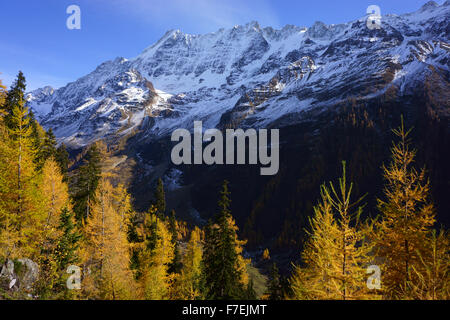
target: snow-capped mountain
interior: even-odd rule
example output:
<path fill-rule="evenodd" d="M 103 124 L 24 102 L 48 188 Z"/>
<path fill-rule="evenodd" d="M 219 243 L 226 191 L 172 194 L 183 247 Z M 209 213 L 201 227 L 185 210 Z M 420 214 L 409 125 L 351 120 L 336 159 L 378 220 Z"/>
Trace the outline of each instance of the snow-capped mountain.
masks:
<path fill-rule="evenodd" d="M 302 112 L 316 108 L 320 110 L 350 97 L 369 98 L 383 93 L 394 85 L 401 96 L 407 93 L 430 72 L 430 66 L 449 72 L 450 0 L 441 5 L 431 1 L 415 12 L 401 15 L 383 15 L 381 30 L 370 30 L 366 24 L 367 15 L 355 21 L 331 26 L 318 21 L 309 28 L 289 25 L 279 30 L 268 27 L 262 28 L 255 22 L 203 35 L 190 35 L 177 30 L 168 31 L 160 40 L 132 59 L 117 58 L 102 64 L 89 74 L 57 90 L 47 87 L 28 93 L 29 104 L 44 127 L 52 127 L 58 139 L 72 147 L 84 146 L 98 139 L 119 137 L 138 132 L 145 138 L 169 134 L 173 129 L 181 127 L 192 129 L 193 120 L 204 120 L 204 127 L 251 126 L 258 127 L 291 124 L 302 119 Z"/>

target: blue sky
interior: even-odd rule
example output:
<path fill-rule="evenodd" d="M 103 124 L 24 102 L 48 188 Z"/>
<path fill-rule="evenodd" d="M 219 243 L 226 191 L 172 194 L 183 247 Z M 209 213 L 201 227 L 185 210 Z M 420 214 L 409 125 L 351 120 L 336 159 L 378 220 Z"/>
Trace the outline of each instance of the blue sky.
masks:
<path fill-rule="evenodd" d="M 90 72 L 101 63 L 119 56 L 130 58 L 137 56 L 142 50 L 155 42 L 169 29 L 179 29 L 187 33 L 203 33 L 210 32 L 255 20 L 262 26 L 282 27 L 287 24 L 310 26 L 317 20 L 330 24 L 346 22 L 364 16 L 367 7 L 372 4 L 378 5 L 384 13 L 404 13 L 418 10 L 427 0 L 332 0 L 155 0 L 41 0 L 37 1 L 21 0 L 3 0 L 0 9 L 0 77 L 6 85 L 11 85 L 19 69 L 24 72 L 28 83 L 28 91 L 47 85 L 51 85 L 57 88 Z M 81 7 L 81 30 L 67 30 L 66 25 L 67 18 L 66 9 L 71 3 Z M 445 1 L 436 1 L 440 4 Z"/>

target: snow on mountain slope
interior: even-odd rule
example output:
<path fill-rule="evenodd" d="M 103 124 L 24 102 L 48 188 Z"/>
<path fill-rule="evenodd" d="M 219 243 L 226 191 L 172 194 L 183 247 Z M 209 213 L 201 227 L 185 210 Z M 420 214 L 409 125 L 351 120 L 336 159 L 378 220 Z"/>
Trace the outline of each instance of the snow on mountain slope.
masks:
<path fill-rule="evenodd" d="M 30 92 L 27 100 L 44 126 L 53 128 L 58 139 L 74 147 L 86 145 L 98 139 L 119 137 L 138 130 L 148 137 L 168 134 L 175 128 L 183 127 L 191 129 L 193 120 L 204 120 L 204 127 L 238 126 L 269 126 L 274 123 L 282 125 L 284 121 L 294 121 L 289 116 L 310 108 L 326 106 L 350 97 L 370 97 L 384 92 L 389 86 L 396 85 L 402 95 L 413 89 L 414 83 L 424 77 L 430 65 L 449 71 L 450 2 L 440 6 L 431 1 L 415 12 L 402 15 L 387 15 L 382 17 L 382 30 L 368 30 L 365 17 L 348 23 L 328 26 L 318 21 L 309 28 L 288 25 L 280 30 L 262 28 L 255 22 L 203 35 L 189 35 L 177 30 L 169 31 L 156 43 L 131 60 L 120 58 L 103 63 L 91 73 L 57 90 L 47 87 Z"/>

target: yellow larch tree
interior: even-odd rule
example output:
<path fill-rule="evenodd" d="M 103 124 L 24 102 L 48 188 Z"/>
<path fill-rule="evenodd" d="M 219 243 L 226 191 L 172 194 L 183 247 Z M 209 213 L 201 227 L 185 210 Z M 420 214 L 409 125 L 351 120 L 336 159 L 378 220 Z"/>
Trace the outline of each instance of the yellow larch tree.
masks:
<path fill-rule="evenodd" d="M 166 222 L 157 217 L 155 208 L 152 206 L 149 213 L 147 214 L 145 223 L 146 235 L 145 247 L 141 254 L 141 261 L 142 275 L 141 280 L 144 298 L 148 300 L 165 300 L 170 298 L 170 287 L 175 277 L 168 272 L 169 265 L 172 261 L 174 256 L 174 244 L 172 241 L 172 236 L 168 229 Z"/>
<path fill-rule="evenodd" d="M 41 245 L 41 252 L 38 261 L 40 268 L 39 278 L 36 287 L 37 294 L 44 299 L 48 299 L 52 298 L 54 285 L 62 275 L 57 273 L 58 265 L 54 255 L 58 255 L 57 248 L 59 240 L 63 232 L 60 227 L 60 217 L 62 210 L 70 208 L 70 204 L 67 184 L 63 182 L 63 178 L 58 165 L 54 159 L 50 158 L 44 164 L 42 170 L 42 174 L 40 186 L 42 190 L 43 200 L 42 204 L 44 209 L 45 215 L 40 241 Z"/>
<path fill-rule="evenodd" d="M 129 246 L 125 230 L 121 229 L 122 221 L 122 217 L 114 210 L 114 198 L 113 200 L 114 189 L 106 177 L 102 177 L 99 183 L 96 193 L 96 202 L 90 204 L 91 208 L 89 217 L 86 224 L 85 231 L 85 246 L 83 252 L 84 278 L 82 283 L 84 292 L 86 297 L 110 300 L 123 299 L 131 299 L 135 297 L 135 288 L 133 275 L 129 267 Z"/>
<path fill-rule="evenodd" d="M 426 239 L 435 221 L 434 206 L 429 200 L 430 184 L 425 177 L 425 170 L 416 171 L 413 165 L 416 151 L 411 149 L 409 137 L 411 130 L 405 130 L 402 117 L 401 126 L 393 131 L 400 141 L 391 147 L 392 159 L 388 167 L 383 166 L 385 182 L 384 194 L 385 200 L 378 199 L 378 208 L 382 214 L 377 226 L 376 245 L 378 256 L 383 259 L 382 272 L 382 285 L 385 298 L 394 299 L 408 298 L 407 290 L 411 283 L 417 283 L 418 279 L 412 272 L 412 268 L 419 268 L 421 261 L 420 256 L 426 256 Z"/>
<path fill-rule="evenodd" d="M 345 166 L 343 161 L 343 176 L 339 180 L 339 189 L 336 189 L 330 181 L 329 186 L 321 185 L 321 203 L 315 207 L 315 215 L 311 220 L 311 229 L 308 242 L 303 253 L 303 260 L 307 267 L 303 268 L 297 267 L 291 282 L 295 298 L 302 299 L 328 299 L 351 300 L 369 299 L 374 297 L 369 291 L 366 285 L 366 269 L 372 258 L 371 253 L 373 245 L 368 239 L 371 229 L 370 225 L 361 222 L 359 218 L 362 211 L 361 207 L 356 208 L 363 198 L 351 203 L 351 196 L 353 184 L 347 184 Z"/>
<path fill-rule="evenodd" d="M 191 234 L 182 262 L 183 266 L 181 272 L 177 277 L 175 282 L 174 293 L 173 295 L 175 299 L 188 300 L 196 300 L 202 298 L 201 277 L 201 264 L 203 251 L 201 238 L 202 236 L 202 231 L 197 227 L 195 227 Z"/>
<path fill-rule="evenodd" d="M 411 272 L 410 279 L 416 279 L 416 281 L 411 281 L 406 289 L 405 296 L 412 299 L 421 300 L 450 300 L 450 241 L 448 232 L 441 230 L 438 235 L 434 229 L 427 238 L 425 243 L 426 249 L 424 253 L 418 252 L 420 261 L 419 265 L 411 267 Z"/>
<path fill-rule="evenodd" d="M 38 258 L 40 251 L 40 240 L 42 227 L 44 220 L 44 211 L 42 197 L 42 192 L 39 187 L 39 174 L 35 171 L 35 167 L 33 161 L 36 151 L 32 145 L 30 121 L 28 110 L 25 106 L 25 102 L 23 98 L 23 91 L 18 96 L 17 103 L 13 104 L 7 127 L 11 143 L 10 146 L 10 159 L 8 169 L 13 172 L 14 177 L 12 186 L 9 191 L 10 195 L 6 198 L 14 201 L 8 201 L 7 207 L 8 221 L 8 231 L 11 237 L 9 242 L 11 246 L 7 251 L 7 256 L 14 257 L 27 257 L 31 259 Z"/>
<path fill-rule="evenodd" d="M 59 166 L 53 158 L 51 158 L 46 161 L 42 170 L 42 187 L 44 202 L 45 214 L 46 212 L 44 227 L 45 238 L 52 240 L 55 240 L 59 235 L 57 229 L 60 221 L 59 216 L 63 208 L 70 205 L 68 189 L 67 184 L 63 181 L 63 177 Z"/>

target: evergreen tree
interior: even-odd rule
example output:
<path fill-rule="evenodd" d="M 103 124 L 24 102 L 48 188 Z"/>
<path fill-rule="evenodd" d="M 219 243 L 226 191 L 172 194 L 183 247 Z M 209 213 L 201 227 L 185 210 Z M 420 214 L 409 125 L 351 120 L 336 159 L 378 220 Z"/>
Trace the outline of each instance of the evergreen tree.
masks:
<path fill-rule="evenodd" d="M 425 176 L 425 169 L 417 172 L 412 165 L 417 151 L 410 149 L 410 141 L 409 137 L 411 130 L 405 131 L 402 117 L 401 126 L 392 132 L 399 138 L 399 142 L 391 147 L 392 159 L 389 167 L 383 167 L 386 184 L 384 190 L 385 200 L 378 199 L 378 207 L 383 216 L 377 227 L 378 233 L 376 237 L 378 255 L 383 258 L 382 273 L 382 284 L 385 297 L 394 299 L 403 298 L 411 284 L 416 284 L 418 280 L 412 272 L 412 268 L 418 268 L 421 263 L 419 255 L 425 255 L 426 238 L 430 231 L 435 221 L 433 204 L 429 200 L 430 185 Z"/>
<path fill-rule="evenodd" d="M 8 92 L 4 103 L 3 104 L 2 108 L 5 114 L 5 123 L 7 127 L 11 128 L 15 126 L 12 122 L 12 118 L 13 110 L 16 106 L 20 105 L 24 105 L 24 94 L 26 90 L 26 80 L 21 70 L 19 72 L 15 81 Z"/>
<path fill-rule="evenodd" d="M 35 156 L 33 160 L 37 171 L 41 170 L 46 158 L 44 159 L 41 155 L 41 148 L 44 141 L 46 132 L 39 124 L 35 118 L 33 113 L 30 108 L 28 116 L 30 124 L 31 131 L 30 136 L 32 149 L 36 151 Z"/>
<path fill-rule="evenodd" d="M 282 300 L 283 297 L 282 292 L 282 287 L 281 285 L 279 271 L 277 266 L 276 263 L 273 263 L 271 269 L 270 273 L 268 286 L 267 291 L 267 298 L 270 300 Z"/>
<path fill-rule="evenodd" d="M 54 256 L 58 278 L 55 284 L 55 291 L 57 294 L 57 298 L 68 299 L 73 299 L 77 293 L 72 290 L 68 289 L 66 284 L 67 280 L 70 275 L 66 272 L 68 267 L 71 265 L 76 265 L 79 261 L 80 263 L 79 252 L 80 243 L 82 236 L 75 224 L 75 220 L 73 212 L 68 209 L 68 207 L 64 207 L 59 217 L 59 222 L 58 229 L 61 234 L 57 244 Z"/>
<path fill-rule="evenodd" d="M 156 188 L 154 198 L 155 196 L 155 202 L 154 204 L 157 210 L 157 214 L 161 220 L 165 218 L 166 205 L 165 198 L 165 193 L 162 179 L 160 177 L 157 182 L 157 186 Z"/>
<path fill-rule="evenodd" d="M 252 279 L 250 279 L 245 290 L 243 297 L 244 300 L 257 300 L 257 295 L 254 289 L 254 284 Z"/>
<path fill-rule="evenodd" d="M 48 159 L 52 158 L 56 159 L 56 139 L 51 128 L 45 133 L 45 135 L 41 145 L 39 146 L 39 150 L 36 157 L 36 161 L 37 170 L 41 170 L 44 164 Z"/>
<path fill-rule="evenodd" d="M 245 288 L 248 284 L 248 277 L 246 269 L 248 262 L 241 256 L 243 241 L 239 241 L 236 234 L 237 228 L 231 214 L 230 205 L 231 201 L 229 197 L 228 182 L 225 181 L 220 195 L 219 206 L 219 213 L 214 224 L 210 222 L 206 228 L 205 233 L 205 242 L 203 260 L 203 272 L 205 288 L 205 296 L 209 299 L 232 299 L 243 298 L 245 294 Z"/>
<path fill-rule="evenodd" d="M 90 214 L 90 203 L 95 201 L 96 190 L 101 176 L 101 166 L 102 160 L 100 151 L 97 144 L 93 144 L 89 149 L 83 161 L 83 163 L 78 169 L 75 178 L 74 184 L 75 194 L 73 195 L 74 209 L 78 223 L 86 222 Z"/>
<path fill-rule="evenodd" d="M 66 183 L 68 181 L 68 177 L 69 159 L 69 155 L 64 144 L 63 143 L 56 149 L 55 158 L 55 159 L 59 166 L 61 171 L 61 174 L 63 175 L 63 179 Z"/>

